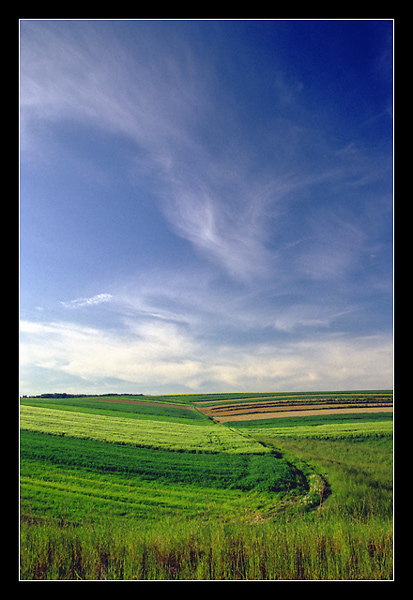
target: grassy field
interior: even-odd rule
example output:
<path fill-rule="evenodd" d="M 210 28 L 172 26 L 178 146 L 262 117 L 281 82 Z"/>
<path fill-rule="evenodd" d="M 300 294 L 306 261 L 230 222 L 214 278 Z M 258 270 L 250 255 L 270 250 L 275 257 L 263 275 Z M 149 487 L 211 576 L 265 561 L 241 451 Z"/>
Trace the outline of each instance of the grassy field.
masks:
<path fill-rule="evenodd" d="M 113 443 L 132 445 L 136 447 L 157 448 L 163 448 L 171 451 L 241 453 L 263 453 L 268 451 L 252 439 L 234 432 L 230 429 L 216 425 L 211 422 L 205 426 L 193 425 L 186 422 L 170 422 L 163 419 L 159 420 L 116 417 L 63 410 L 25 406 L 21 406 L 21 425 L 23 429 L 56 435 L 97 440 Z"/>
<path fill-rule="evenodd" d="M 331 402 L 331 394 L 282 394 L 223 394 L 144 397 L 27 398 L 21 399 L 20 465 L 21 469 L 21 579 L 94 580 L 198 579 L 229 580 L 390 580 L 393 572 L 392 483 L 392 413 L 360 411 L 367 398 L 382 396 L 388 405 L 392 396 L 387 392 L 341 392 L 334 397 L 357 399 L 354 413 L 302 416 L 297 412 L 286 418 L 248 419 L 220 424 L 204 413 L 203 404 L 258 402 L 279 400 Z"/>

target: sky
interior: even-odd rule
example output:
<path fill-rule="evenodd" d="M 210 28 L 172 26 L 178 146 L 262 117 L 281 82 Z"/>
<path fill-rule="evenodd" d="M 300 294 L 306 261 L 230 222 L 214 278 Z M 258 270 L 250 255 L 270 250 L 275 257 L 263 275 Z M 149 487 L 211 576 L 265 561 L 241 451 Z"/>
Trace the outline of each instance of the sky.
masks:
<path fill-rule="evenodd" d="M 393 377 L 393 21 L 386 20 L 20 20 L 20 393 L 181 393 L 392 389 Z"/>

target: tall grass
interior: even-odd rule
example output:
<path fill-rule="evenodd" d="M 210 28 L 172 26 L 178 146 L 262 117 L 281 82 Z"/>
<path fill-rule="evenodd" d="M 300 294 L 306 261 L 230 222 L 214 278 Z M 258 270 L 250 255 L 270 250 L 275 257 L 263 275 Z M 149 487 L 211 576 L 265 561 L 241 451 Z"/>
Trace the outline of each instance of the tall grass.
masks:
<path fill-rule="evenodd" d="M 323 511 L 333 513 L 338 518 L 364 520 L 379 519 L 391 521 L 393 513 L 393 440 L 389 437 L 381 438 L 367 438 L 356 440 L 341 440 L 295 439 L 281 438 L 273 441 L 277 448 L 282 450 L 286 457 L 293 456 L 295 461 L 299 459 L 322 475 L 328 482 L 331 494 L 324 504 Z"/>
<path fill-rule="evenodd" d="M 22 526 L 21 546 L 22 550 L 21 579 L 95 580 L 172 580 L 176 579 L 195 580 L 344 580 L 351 579 L 372 580 L 392 578 L 392 529 L 376 521 L 361 523 L 356 521 L 348 522 L 320 515 L 296 514 L 293 519 L 250 523 L 195 519 L 168 519 L 146 529 L 137 523 L 106 520 L 77 527 L 69 523 L 48 520 L 41 523 L 25 522 Z"/>

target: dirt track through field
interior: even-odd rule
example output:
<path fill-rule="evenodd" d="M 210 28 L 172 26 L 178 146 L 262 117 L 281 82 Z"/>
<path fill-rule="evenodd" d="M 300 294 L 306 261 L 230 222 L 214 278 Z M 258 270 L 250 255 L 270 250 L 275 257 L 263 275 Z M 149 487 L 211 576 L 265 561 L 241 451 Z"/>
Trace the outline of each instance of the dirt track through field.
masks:
<path fill-rule="evenodd" d="M 332 414 L 366 413 L 389 412 L 393 412 L 393 407 L 377 407 L 363 408 L 339 408 L 311 409 L 287 411 L 262 412 L 246 413 L 234 415 L 214 415 L 213 419 L 219 422 L 242 421 L 277 418 L 282 418 L 298 416 L 312 416 Z"/>

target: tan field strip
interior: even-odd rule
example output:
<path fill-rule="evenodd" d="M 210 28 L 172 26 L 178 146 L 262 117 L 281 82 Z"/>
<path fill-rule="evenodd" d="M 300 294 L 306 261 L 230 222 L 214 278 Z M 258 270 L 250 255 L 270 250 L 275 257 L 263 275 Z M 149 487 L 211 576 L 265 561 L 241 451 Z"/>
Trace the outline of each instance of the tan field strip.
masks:
<path fill-rule="evenodd" d="M 295 398 L 291 395 L 284 395 L 280 396 L 276 395 L 274 396 L 263 396 L 255 397 L 235 398 L 237 397 L 232 398 L 228 398 L 228 403 L 235 402 L 245 402 L 245 403 L 269 400 L 275 400 L 273 401 L 283 400 L 286 398 Z M 211 399 L 213 400 L 202 400 L 198 402 L 195 402 L 196 406 L 201 405 L 201 406 L 209 404 L 214 404 L 214 403 L 218 406 L 217 402 L 226 402 L 224 400 Z"/>
<path fill-rule="evenodd" d="M 279 406 L 272 404 L 269 407 L 268 404 L 258 405 L 251 406 L 247 404 L 241 404 L 237 406 L 226 406 L 207 408 L 205 407 L 197 409 L 211 417 L 236 415 L 241 414 L 245 415 L 249 413 L 288 412 L 308 410 L 344 409 L 349 408 L 353 410 L 359 408 L 366 408 L 387 407 L 392 406 L 392 403 L 358 403 L 357 404 L 345 403 L 340 404 L 322 403 L 315 404 L 315 403 L 283 405 Z"/>
<path fill-rule="evenodd" d="M 382 407 L 376 406 L 374 407 L 352 408 L 334 408 L 293 410 L 283 410 L 268 412 L 260 412 L 225 415 L 214 415 L 213 419 L 219 422 L 240 421 L 278 418 L 282 418 L 298 416 L 311 416 L 333 414 L 364 413 L 393 412 L 393 407 L 385 406 Z"/>
<path fill-rule="evenodd" d="M 317 396 L 325 398 L 326 402 L 333 400 L 338 400 L 342 395 L 346 398 L 360 397 L 360 393 L 332 393 L 324 394 L 317 392 L 310 394 L 280 394 L 265 396 L 238 398 L 229 398 L 226 403 L 225 401 L 215 399 L 198 401 L 193 403 L 198 407 L 206 407 L 211 404 L 213 409 L 214 408 L 218 409 L 227 406 L 235 405 L 237 403 L 245 405 L 254 403 L 254 404 L 268 404 L 268 400 L 275 403 L 279 403 L 291 400 L 298 403 L 304 401 L 315 401 Z M 390 402 L 392 399 L 392 394 L 371 393 L 373 394 L 361 394 L 365 397 L 370 395 L 384 397 L 388 396 Z"/>

